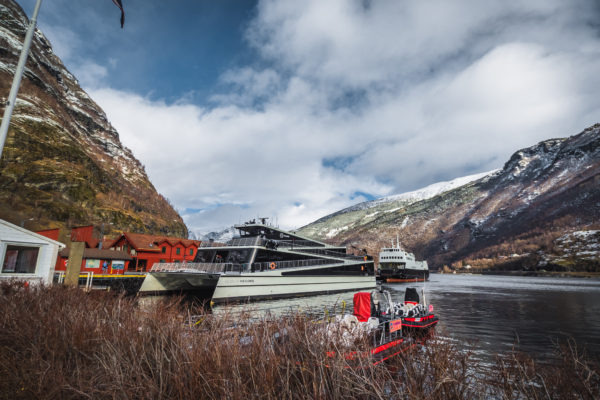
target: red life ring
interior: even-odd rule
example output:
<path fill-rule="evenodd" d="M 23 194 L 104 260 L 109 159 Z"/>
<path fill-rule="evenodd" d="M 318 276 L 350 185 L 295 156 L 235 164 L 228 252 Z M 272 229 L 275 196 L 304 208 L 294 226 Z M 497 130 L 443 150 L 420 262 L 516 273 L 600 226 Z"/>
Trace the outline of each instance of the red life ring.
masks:
<path fill-rule="evenodd" d="M 276 263 L 272 262 L 270 265 L 270 269 L 273 270 L 276 268 Z"/>

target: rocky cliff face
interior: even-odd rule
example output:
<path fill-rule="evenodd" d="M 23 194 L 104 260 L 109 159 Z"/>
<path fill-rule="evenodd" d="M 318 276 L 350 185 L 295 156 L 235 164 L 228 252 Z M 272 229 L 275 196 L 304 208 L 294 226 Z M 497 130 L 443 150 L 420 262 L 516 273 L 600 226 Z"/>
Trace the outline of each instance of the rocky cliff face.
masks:
<path fill-rule="evenodd" d="M 111 125 L 102 109 L 83 91 L 78 82 L 53 52 L 51 45 L 41 31 L 36 30 L 0 165 L 0 218 L 34 229 L 82 224 L 104 224 L 119 230 L 187 236 L 187 229 L 181 218 L 164 197 L 157 193 L 140 162 L 121 143 L 117 132 Z M 2 115 L 28 24 L 28 20 L 22 9 L 13 0 L 0 0 L 0 116 Z"/>
<path fill-rule="evenodd" d="M 577 135 L 568 138 L 547 140 L 536 145 L 516 152 L 502 169 L 459 187 L 423 200 L 388 203 L 385 209 L 370 208 L 370 218 L 349 218 L 350 213 L 342 213 L 330 218 L 325 218 L 301 229 L 302 233 L 336 242 L 349 244 L 357 242 L 374 254 L 398 234 L 403 244 L 421 258 L 426 258 L 434 269 L 449 265 L 459 268 L 467 264 L 484 268 L 501 264 L 514 269 L 548 266 L 548 260 L 563 260 L 561 253 L 568 252 L 560 238 L 570 232 L 592 230 L 600 225 L 600 124 L 596 124 Z M 599 260 L 600 253 L 591 257 Z"/>

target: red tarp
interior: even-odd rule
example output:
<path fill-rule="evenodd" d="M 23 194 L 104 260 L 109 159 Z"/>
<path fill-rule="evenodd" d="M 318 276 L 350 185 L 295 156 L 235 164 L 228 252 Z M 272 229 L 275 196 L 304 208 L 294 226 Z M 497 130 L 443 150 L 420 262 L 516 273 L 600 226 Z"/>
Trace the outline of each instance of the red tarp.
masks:
<path fill-rule="evenodd" d="M 354 294 L 353 305 L 354 303 L 354 314 L 360 322 L 364 322 L 368 320 L 371 316 L 371 294 L 368 292 L 360 292 Z"/>

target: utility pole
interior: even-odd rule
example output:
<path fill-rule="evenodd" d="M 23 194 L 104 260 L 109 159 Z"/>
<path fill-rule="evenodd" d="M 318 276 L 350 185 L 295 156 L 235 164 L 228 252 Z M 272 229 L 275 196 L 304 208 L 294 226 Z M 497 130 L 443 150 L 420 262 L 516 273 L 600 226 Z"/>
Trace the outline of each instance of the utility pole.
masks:
<path fill-rule="evenodd" d="M 29 51 L 33 35 L 36 25 L 38 15 L 42 0 L 37 0 L 37 1 L 25 38 L 23 46 L 16 69 L 8 99 L 0 127 L 0 158 L 1 158 L 13 110 L 15 105 L 17 94 L 21 81 Z"/>

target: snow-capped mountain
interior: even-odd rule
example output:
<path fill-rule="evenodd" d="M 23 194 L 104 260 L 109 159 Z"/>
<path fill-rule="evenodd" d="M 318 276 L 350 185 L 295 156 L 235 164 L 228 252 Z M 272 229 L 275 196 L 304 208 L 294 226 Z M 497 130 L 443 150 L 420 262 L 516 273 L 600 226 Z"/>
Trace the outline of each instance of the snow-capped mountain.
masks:
<path fill-rule="evenodd" d="M 577 135 L 566 138 L 546 140 L 528 148 L 516 151 L 501 170 L 494 171 L 465 184 L 418 201 L 405 200 L 379 201 L 377 205 L 348 212 L 338 212 L 300 229 L 303 234 L 339 243 L 359 243 L 373 254 L 377 254 L 380 247 L 398 234 L 406 247 L 414 251 L 419 258 L 426 258 L 434 268 L 453 263 L 473 263 L 477 260 L 497 260 L 510 255 L 528 255 L 528 263 L 540 263 L 542 253 L 556 248 L 555 240 L 569 232 L 599 229 L 600 219 L 600 124 L 596 124 Z"/>
<path fill-rule="evenodd" d="M 400 201 L 415 202 L 431 198 L 440 194 L 475 181 L 498 171 L 499 170 L 492 170 L 492 171 L 456 178 L 450 181 L 435 183 L 418 190 L 395 195 L 387 196 L 374 201 L 382 203 L 385 202 Z"/>
<path fill-rule="evenodd" d="M 418 190 L 385 197 L 357 204 L 326 216 L 298 230 L 303 234 L 324 239 L 332 239 L 340 233 L 365 224 L 375 219 L 379 216 L 395 212 L 411 204 L 431 198 L 445 192 L 449 191 L 497 172 L 497 170 L 476 174 L 458 178 L 448 181 L 435 183 Z"/>
<path fill-rule="evenodd" d="M 198 236 L 199 240 L 206 241 L 212 241 L 222 243 L 226 243 L 234 237 L 239 235 L 238 231 L 233 227 L 226 228 L 220 231 L 215 231 L 206 233 L 196 232 L 197 236 Z"/>
<path fill-rule="evenodd" d="M 104 112 L 87 94 L 53 51 L 50 43 L 40 30 L 36 29 L 0 165 L 0 217 L 19 224 L 22 220 L 32 229 L 81 224 L 104 224 L 119 230 L 160 233 L 187 236 L 187 229 L 181 218 L 164 197 L 157 193 L 141 164 L 128 149 L 121 144 L 117 131 L 113 128 Z M 4 108 L 29 21 L 20 6 L 12 0 L 0 0 L 0 116 Z"/>

